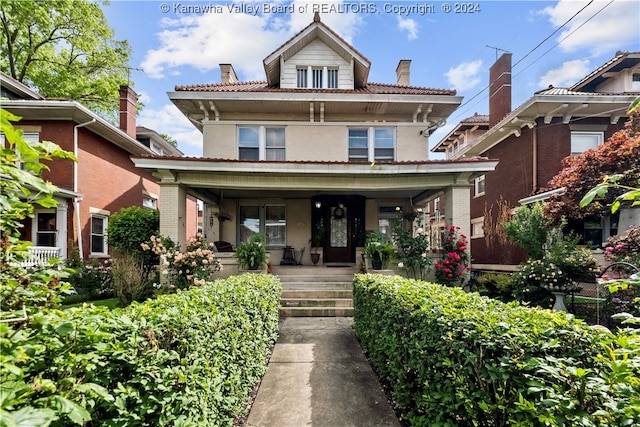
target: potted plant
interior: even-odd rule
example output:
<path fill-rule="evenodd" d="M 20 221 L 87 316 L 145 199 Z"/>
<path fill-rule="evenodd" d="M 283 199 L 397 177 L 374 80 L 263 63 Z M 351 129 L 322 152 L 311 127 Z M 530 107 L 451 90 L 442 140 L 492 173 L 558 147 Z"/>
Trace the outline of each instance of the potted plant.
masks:
<path fill-rule="evenodd" d="M 314 231 L 310 240 L 311 247 L 311 251 L 310 256 L 313 263 L 315 266 L 319 262 L 320 256 L 318 249 L 324 246 L 325 232 L 323 227 L 318 226 Z"/>
<path fill-rule="evenodd" d="M 260 233 L 255 233 L 245 242 L 241 242 L 235 250 L 235 256 L 237 259 L 240 267 L 251 270 L 256 270 L 262 267 L 262 265 L 266 262 L 267 256 L 267 252 L 265 243 L 266 239 L 264 234 Z"/>
<path fill-rule="evenodd" d="M 375 270 L 380 270 L 388 264 L 395 251 L 395 248 L 393 244 L 384 234 L 379 231 L 373 231 L 368 236 L 365 242 L 364 252 L 367 258 L 371 261 L 372 269 Z"/>

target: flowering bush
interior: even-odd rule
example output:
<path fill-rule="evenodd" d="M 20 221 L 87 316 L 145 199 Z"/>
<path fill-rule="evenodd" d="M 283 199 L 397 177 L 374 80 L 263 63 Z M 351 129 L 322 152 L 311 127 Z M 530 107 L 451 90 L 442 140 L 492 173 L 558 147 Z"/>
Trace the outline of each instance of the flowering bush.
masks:
<path fill-rule="evenodd" d="M 615 262 L 627 262 L 636 265 L 640 265 L 640 225 L 636 225 L 629 228 L 624 235 L 611 236 L 605 249 L 605 257 L 608 261 Z"/>
<path fill-rule="evenodd" d="M 201 233 L 199 233 L 194 237 L 190 238 L 183 253 L 178 244 L 176 247 L 170 239 L 152 236 L 150 244 L 146 243 L 141 244 L 144 251 L 150 250 L 159 255 L 161 260 L 160 267 L 161 273 L 169 276 L 169 288 L 172 289 L 176 288 L 183 289 L 193 285 L 200 286 L 210 279 L 213 273 L 221 270 L 221 265 L 215 257 L 213 250 L 215 245 L 211 242 L 205 242 Z"/>
<path fill-rule="evenodd" d="M 67 266 L 73 269 L 73 273 L 69 277 L 69 281 L 77 293 L 84 295 L 91 299 L 96 299 L 107 296 L 113 292 L 113 278 L 111 272 L 111 260 L 109 259 L 102 261 L 91 259 L 87 261 L 72 257 L 67 262 Z"/>
<path fill-rule="evenodd" d="M 459 233 L 460 227 L 452 226 L 445 226 L 442 238 L 443 259 L 435 262 L 436 279 L 438 283 L 449 286 L 461 286 L 467 278 L 470 270 L 470 261 L 469 254 L 467 250 L 468 242 L 465 235 Z"/>
<path fill-rule="evenodd" d="M 394 237 L 396 249 L 396 255 L 399 261 L 398 266 L 406 271 L 408 277 L 420 280 L 424 280 L 430 268 L 432 261 L 428 255 L 429 245 L 429 235 L 422 226 L 422 217 L 413 213 L 403 215 L 401 210 L 397 208 L 397 217 L 394 226 Z M 411 223 L 411 230 L 404 229 L 403 225 L 404 218 Z"/>

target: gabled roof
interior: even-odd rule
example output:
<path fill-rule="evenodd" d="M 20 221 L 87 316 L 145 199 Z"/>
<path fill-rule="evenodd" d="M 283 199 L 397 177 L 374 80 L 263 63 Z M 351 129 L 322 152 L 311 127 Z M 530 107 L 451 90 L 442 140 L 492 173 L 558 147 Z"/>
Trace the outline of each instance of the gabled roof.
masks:
<path fill-rule="evenodd" d="M 290 58 L 314 40 L 319 39 L 333 50 L 345 60 L 350 63 L 353 61 L 354 71 L 354 83 L 356 88 L 366 86 L 371 62 L 326 25 L 320 21 L 320 17 L 318 12 L 316 12 L 313 22 L 274 51 L 263 60 L 268 85 L 272 87 L 278 87 L 280 84 L 280 74 L 281 59 L 285 61 Z"/>
<path fill-rule="evenodd" d="M 140 140 L 142 138 L 149 138 L 155 145 L 160 146 L 165 154 L 163 155 L 178 156 L 182 156 L 185 154 L 180 150 L 174 146 L 170 143 L 163 137 L 154 130 L 141 126 L 136 126 L 136 139 Z"/>
<path fill-rule="evenodd" d="M 615 73 L 627 68 L 630 68 L 640 63 L 640 52 L 620 52 L 619 50 L 614 58 L 601 66 L 572 86 L 569 89 L 573 91 L 579 91 L 594 92 L 596 87 L 608 78 L 607 73 Z"/>
<path fill-rule="evenodd" d="M 40 100 L 45 99 L 39 93 L 3 72 L 0 71 L 1 92 L 1 96 L 11 99 L 38 99 Z"/>

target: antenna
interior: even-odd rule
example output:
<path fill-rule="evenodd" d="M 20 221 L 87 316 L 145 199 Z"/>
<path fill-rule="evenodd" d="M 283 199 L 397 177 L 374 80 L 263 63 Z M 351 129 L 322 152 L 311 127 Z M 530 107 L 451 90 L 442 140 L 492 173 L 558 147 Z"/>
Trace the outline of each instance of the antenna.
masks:
<path fill-rule="evenodd" d="M 491 49 L 494 49 L 496 54 L 496 61 L 498 58 L 498 51 L 504 52 L 507 53 L 512 53 L 508 51 L 500 48 L 487 45 L 485 46 Z"/>
<path fill-rule="evenodd" d="M 139 71 L 143 72 L 145 71 L 141 68 L 127 67 L 125 67 L 127 71 L 127 84 L 129 84 L 131 83 L 130 74 L 131 76 L 131 71 Z"/>

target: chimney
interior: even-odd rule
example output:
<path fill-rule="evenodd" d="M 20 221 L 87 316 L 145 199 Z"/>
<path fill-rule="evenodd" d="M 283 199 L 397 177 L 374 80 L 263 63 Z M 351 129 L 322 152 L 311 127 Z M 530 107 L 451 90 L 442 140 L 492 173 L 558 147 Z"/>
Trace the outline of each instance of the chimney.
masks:
<path fill-rule="evenodd" d="M 490 67 L 490 85 L 489 92 L 490 96 L 489 105 L 489 127 L 493 127 L 511 112 L 511 100 L 512 64 L 512 53 L 505 53 Z"/>
<path fill-rule="evenodd" d="M 232 65 L 230 64 L 219 64 L 220 69 L 221 73 L 221 84 L 230 84 L 238 82 L 238 78 Z"/>
<path fill-rule="evenodd" d="M 410 68 L 411 60 L 400 60 L 396 69 L 397 79 L 397 85 L 402 86 L 410 86 Z"/>
<path fill-rule="evenodd" d="M 136 139 L 136 126 L 137 104 L 138 97 L 136 93 L 128 86 L 121 85 L 119 90 L 120 100 L 120 129 L 133 138 Z"/>

